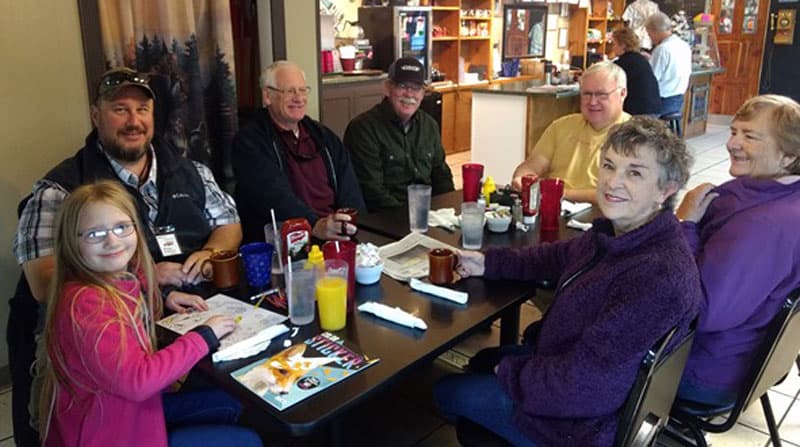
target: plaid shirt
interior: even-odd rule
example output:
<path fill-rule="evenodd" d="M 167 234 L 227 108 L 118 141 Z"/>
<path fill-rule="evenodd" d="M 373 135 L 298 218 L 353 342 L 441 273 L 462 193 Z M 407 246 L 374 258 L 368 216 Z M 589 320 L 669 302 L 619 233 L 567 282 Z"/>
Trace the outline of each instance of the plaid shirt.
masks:
<path fill-rule="evenodd" d="M 53 254 L 54 244 L 53 235 L 56 214 L 61 204 L 69 193 L 61 185 L 43 178 L 34 184 L 32 196 L 26 205 L 20 218 L 16 235 L 13 245 L 13 250 L 19 264 L 44 256 Z M 239 217 L 233 199 L 219 188 L 209 168 L 202 164 L 192 161 L 203 182 L 206 199 L 204 213 L 209 226 L 213 229 L 220 226 L 239 222 Z M 157 160 L 151 147 L 150 152 L 152 160 L 147 179 L 140 186 L 138 177 L 126 169 L 104 152 L 120 181 L 129 186 L 138 189 L 148 207 L 148 224 L 152 230 L 158 211 L 158 193 L 156 184 Z"/>

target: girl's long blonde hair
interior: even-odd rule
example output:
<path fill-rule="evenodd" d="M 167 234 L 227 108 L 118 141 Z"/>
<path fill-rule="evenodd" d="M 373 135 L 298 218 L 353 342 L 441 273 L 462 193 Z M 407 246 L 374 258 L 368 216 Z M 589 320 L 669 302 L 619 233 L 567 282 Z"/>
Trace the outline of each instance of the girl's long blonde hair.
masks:
<path fill-rule="evenodd" d="M 65 200 L 60 209 L 55 222 L 54 239 L 55 270 L 48 295 L 46 321 L 43 340 L 47 351 L 47 364 L 44 368 L 44 382 L 39 401 L 40 411 L 40 433 L 46 438 L 57 392 L 62 389 L 73 395 L 77 388 L 92 392 L 97 391 L 92 384 L 82 383 L 68 373 L 66 358 L 60 342 L 66 337 L 74 337 L 80 330 L 80 321 L 91 320 L 91 316 L 76 314 L 73 306 L 66 307 L 73 299 L 64 296 L 65 284 L 78 283 L 82 285 L 81 289 L 92 288 L 104 296 L 104 306 L 109 306 L 117 314 L 115 318 L 104 323 L 103 330 L 113 326 L 118 327 L 122 335 L 119 349 L 125 351 L 125 332 L 133 330 L 140 344 L 147 352 L 154 353 L 156 345 L 154 320 L 160 317 L 163 307 L 156 279 L 154 262 L 147 247 L 134 200 L 124 187 L 117 182 L 104 180 L 76 188 Z M 94 272 L 88 267 L 80 253 L 79 244 L 79 224 L 81 215 L 88 205 L 102 203 L 117 208 L 129 217 L 135 226 L 137 237 L 136 250 L 129 263 L 127 274 L 134 276 L 141 282 L 142 291 L 134 295 L 119 290 L 113 285 L 114 274 Z M 57 333 L 56 315 L 68 312 L 73 325 L 72 333 Z M 130 311 L 130 303 L 134 304 L 134 312 Z M 145 328 L 144 333 L 139 329 L 140 324 Z M 85 371 L 88 376 L 92 376 L 92 371 Z"/>

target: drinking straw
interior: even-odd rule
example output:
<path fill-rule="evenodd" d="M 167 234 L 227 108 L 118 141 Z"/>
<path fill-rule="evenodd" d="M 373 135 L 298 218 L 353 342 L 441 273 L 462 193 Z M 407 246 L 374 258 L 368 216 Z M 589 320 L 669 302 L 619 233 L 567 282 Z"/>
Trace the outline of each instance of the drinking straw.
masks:
<path fill-rule="evenodd" d="M 337 239 L 335 242 L 336 252 L 339 253 L 340 251 L 340 247 L 339 242 Z"/>
<path fill-rule="evenodd" d="M 274 208 L 271 208 L 271 216 L 273 228 L 273 232 L 275 245 L 274 249 L 276 250 L 278 256 L 280 269 L 280 273 L 283 273 L 283 266 L 281 248 L 282 243 L 278 235 L 278 233 L 275 215 Z"/>
<path fill-rule="evenodd" d="M 285 281 L 287 300 L 287 308 L 290 304 L 289 302 L 292 295 L 292 261 L 291 256 L 288 256 L 287 260 L 286 281 Z"/>

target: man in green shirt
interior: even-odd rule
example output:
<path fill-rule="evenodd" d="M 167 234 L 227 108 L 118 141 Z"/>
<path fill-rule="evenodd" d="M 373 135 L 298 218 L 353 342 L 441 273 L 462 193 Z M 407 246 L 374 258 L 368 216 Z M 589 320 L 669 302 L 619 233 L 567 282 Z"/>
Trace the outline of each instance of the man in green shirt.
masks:
<path fill-rule="evenodd" d="M 356 117 L 349 123 L 344 136 L 344 144 L 348 149 L 369 211 L 386 208 L 404 206 L 407 202 L 407 185 L 412 184 L 430 184 L 434 195 L 454 190 L 451 171 L 446 163 L 439 129 L 434 119 L 419 108 L 425 93 L 425 72 L 421 63 L 414 58 L 400 58 L 391 65 L 385 85 L 386 96 L 380 104 Z"/>

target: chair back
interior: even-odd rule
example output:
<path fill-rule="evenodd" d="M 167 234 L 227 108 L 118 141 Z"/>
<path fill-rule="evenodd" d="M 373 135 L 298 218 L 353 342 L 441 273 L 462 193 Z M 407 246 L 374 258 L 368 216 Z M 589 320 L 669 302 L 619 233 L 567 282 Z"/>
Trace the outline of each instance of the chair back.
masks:
<path fill-rule="evenodd" d="M 631 392 L 622 409 L 615 443 L 616 447 L 648 446 L 652 444 L 660 430 L 666 425 L 669 419 L 670 410 L 675 399 L 682 374 L 690 353 L 695 333 L 696 319 L 692 324 L 686 337 L 678 343 L 672 352 L 665 354 L 667 348 L 678 330 L 678 326 L 672 329 L 648 351 L 642 362 Z"/>
<path fill-rule="evenodd" d="M 736 405 L 740 411 L 744 411 L 752 403 L 757 400 L 773 386 L 781 381 L 791 369 L 800 349 L 800 298 L 800 287 L 789 294 L 778 313 L 772 320 L 768 326 L 752 364 L 753 365 L 744 383 L 750 385 L 750 389 L 740 395 Z"/>

